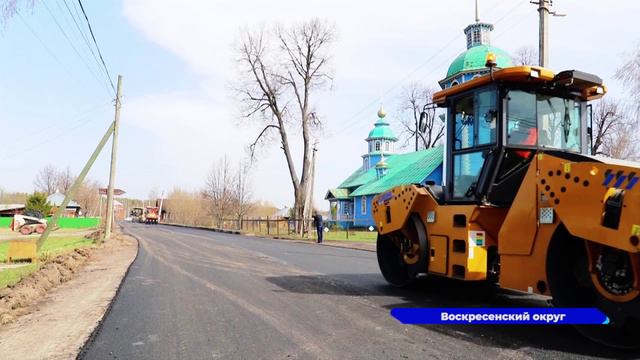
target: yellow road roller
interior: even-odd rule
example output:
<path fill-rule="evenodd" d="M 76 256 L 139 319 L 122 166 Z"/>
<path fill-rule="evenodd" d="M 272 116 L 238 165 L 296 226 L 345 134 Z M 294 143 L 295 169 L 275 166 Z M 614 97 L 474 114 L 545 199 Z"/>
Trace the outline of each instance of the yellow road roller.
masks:
<path fill-rule="evenodd" d="M 596 307 L 610 318 L 610 325 L 579 326 L 579 331 L 596 341 L 618 347 L 640 346 L 640 163 L 591 156 L 593 133 L 590 101 L 602 97 L 607 90 L 598 76 L 574 70 L 556 73 L 544 67 L 520 66 L 491 71 L 485 75 L 434 93 L 433 107 L 445 108 L 447 120 L 442 184 L 419 184 L 398 186 L 373 198 L 373 215 L 378 232 L 377 255 L 382 275 L 393 286 L 406 286 L 422 274 L 463 280 L 492 282 L 503 288 L 549 296 L 553 305 L 559 307 Z"/>

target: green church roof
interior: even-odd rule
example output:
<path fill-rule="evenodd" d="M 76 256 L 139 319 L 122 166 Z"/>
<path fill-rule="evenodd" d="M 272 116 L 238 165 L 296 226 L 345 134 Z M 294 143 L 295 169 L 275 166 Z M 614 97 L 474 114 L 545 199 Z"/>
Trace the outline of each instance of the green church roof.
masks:
<path fill-rule="evenodd" d="M 463 71 L 469 71 L 482 69 L 486 68 L 486 57 L 489 52 L 493 53 L 496 57 L 497 68 L 503 68 L 512 67 L 513 63 L 511 58 L 507 52 L 501 49 L 488 45 L 479 45 L 470 48 L 459 55 L 451 64 L 447 72 L 446 78 L 447 78 Z"/>
<path fill-rule="evenodd" d="M 351 188 L 357 188 L 349 194 L 350 197 L 377 194 L 399 185 L 417 183 L 421 182 L 434 171 L 437 167 L 441 165 L 443 160 L 443 148 L 440 146 L 435 148 L 402 154 L 397 154 L 384 159 L 388 166 L 387 174 L 379 179 L 377 177 L 375 168 L 365 170 L 361 168 L 356 171 L 344 181 L 339 187 L 344 189 Z"/>
<path fill-rule="evenodd" d="M 361 196 L 381 193 L 399 185 L 419 183 L 429 176 L 443 161 L 443 147 L 441 146 L 435 148 L 391 156 L 386 160 L 388 164 L 387 174 L 376 181 L 376 169 L 371 169 L 367 172 L 372 172 L 374 181 L 367 183 L 353 191 L 349 196 Z"/>
<path fill-rule="evenodd" d="M 330 189 L 327 193 L 324 200 L 331 199 L 344 200 L 349 199 L 349 193 L 348 189 L 338 188 L 334 189 Z"/>

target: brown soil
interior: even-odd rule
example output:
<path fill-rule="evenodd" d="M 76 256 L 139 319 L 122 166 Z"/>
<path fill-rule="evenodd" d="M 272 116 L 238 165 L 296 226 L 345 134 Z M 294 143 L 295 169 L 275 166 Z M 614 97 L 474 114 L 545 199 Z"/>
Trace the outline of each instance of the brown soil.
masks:
<path fill-rule="evenodd" d="M 83 265 L 91 255 L 91 249 L 85 248 L 82 248 L 73 250 L 73 252 L 57 256 L 44 264 L 39 270 L 29 275 L 25 278 L 15 285 L 0 290 L 0 324 L 4 325 L 15 320 L 15 317 L 28 313 L 28 306 L 38 300 L 52 288 L 71 279 L 73 275 L 81 265 Z"/>
<path fill-rule="evenodd" d="M 116 231 L 112 239 L 101 245 L 82 249 L 51 259 L 38 271 L 25 278 L 15 286 L 0 291 L 0 319 L 4 324 L 0 326 L 0 358 L 25 360 L 30 359 L 74 359 L 103 317 L 114 297 L 128 268 L 137 255 L 137 241 Z"/>
<path fill-rule="evenodd" d="M 46 261 L 42 267 L 38 270 L 24 278 L 18 283 L 0 290 L 0 325 L 4 325 L 12 322 L 19 316 L 29 313 L 30 311 L 29 307 L 41 299 L 50 290 L 55 287 L 72 279 L 74 275 L 91 257 L 94 252 L 106 247 L 110 248 L 121 245 L 125 241 L 120 233 L 116 232 L 114 235 L 113 240 L 99 246 L 95 245 L 91 247 L 76 249 L 68 253 L 62 254 Z M 103 231 L 99 230 L 84 236 L 87 238 L 95 240 L 100 239 Z"/>

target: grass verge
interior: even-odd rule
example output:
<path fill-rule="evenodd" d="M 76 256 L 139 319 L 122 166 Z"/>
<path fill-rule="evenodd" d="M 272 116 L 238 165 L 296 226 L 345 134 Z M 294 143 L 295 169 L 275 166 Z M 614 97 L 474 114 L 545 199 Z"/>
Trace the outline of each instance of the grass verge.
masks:
<path fill-rule="evenodd" d="M 69 236 L 71 237 L 49 238 L 38 252 L 38 255 L 41 261 L 37 263 L 15 268 L 9 268 L 0 270 L 0 289 L 17 283 L 26 276 L 38 270 L 43 263 L 52 258 L 63 253 L 70 252 L 77 248 L 93 246 L 93 240 L 80 236 Z M 7 256 L 9 241 L 0 243 L 0 262 L 5 263 L 7 260 Z"/>

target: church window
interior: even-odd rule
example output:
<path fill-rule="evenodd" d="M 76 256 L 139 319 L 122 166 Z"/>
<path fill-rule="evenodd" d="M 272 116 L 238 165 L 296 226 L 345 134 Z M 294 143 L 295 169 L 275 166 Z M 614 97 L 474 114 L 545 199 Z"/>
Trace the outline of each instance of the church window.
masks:
<path fill-rule="evenodd" d="M 473 32 L 473 43 L 476 44 L 480 43 L 480 33 L 479 29 L 475 29 Z"/>
<path fill-rule="evenodd" d="M 389 152 L 390 150 L 390 143 L 389 141 L 385 141 L 385 151 Z"/>
<path fill-rule="evenodd" d="M 381 145 L 380 141 L 376 141 L 375 144 L 375 151 L 380 151 Z"/>
<path fill-rule="evenodd" d="M 367 205 L 366 200 L 367 202 L 367 198 L 366 196 L 362 196 L 361 199 L 361 213 L 362 215 L 366 215 L 367 211 Z"/>
<path fill-rule="evenodd" d="M 342 215 L 348 216 L 349 215 L 349 211 L 350 207 L 348 202 L 344 202 L 341 207 L 342 211 Z"/>

